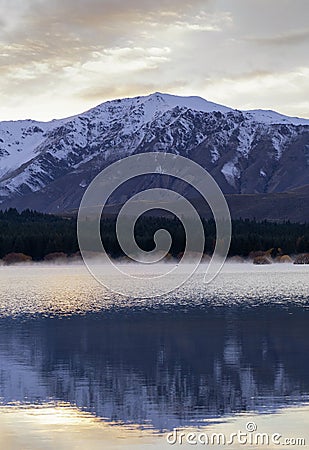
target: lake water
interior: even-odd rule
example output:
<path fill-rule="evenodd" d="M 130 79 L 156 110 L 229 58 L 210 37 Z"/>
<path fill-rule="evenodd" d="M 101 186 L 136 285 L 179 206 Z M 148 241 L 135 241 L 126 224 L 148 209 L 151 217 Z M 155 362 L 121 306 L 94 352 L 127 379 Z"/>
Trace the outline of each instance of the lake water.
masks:
<path fill-rule="evenodd" d="M 191 281 L 177 291 L 162 298 L 146 299 L 131 299 L 112 294 L 96 282 L 82 265 L 62 266 L 28 266 L 0 267 L 0 449 L 54 449 L 171 448 L 165 437 L 176 428 L 183 430 L 234 430 L 252 420 L 261 429 L 309 440 L 308 430 L 309 396 L 309 328 L 308 324 L 309 290 L 308 266 L 283 265 L 257 266 L 246 264 L 227 264 L 221 274 L 209 285 L 204 285 L 202 269 Z M 186 443 L 177 443 L 178 448 L 187 448 Z M 134 272 L 142 269 L 131 267 Z"/>

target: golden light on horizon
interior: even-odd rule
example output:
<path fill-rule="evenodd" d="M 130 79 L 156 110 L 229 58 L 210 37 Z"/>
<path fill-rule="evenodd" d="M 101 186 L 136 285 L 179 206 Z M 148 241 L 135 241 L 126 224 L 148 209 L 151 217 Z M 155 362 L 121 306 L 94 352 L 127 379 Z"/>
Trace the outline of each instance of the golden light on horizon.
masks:
<path fill-rule="evenodd" d="M 106 100 L 122 97 L 145 95 L 158 91 L 181 95 L 195 95 L 239 109 L 273 109 L 288 115 L 309 117 L 309 102 L 307 94 L 309 89 L 308 60 L 309 34 L 307 24 L 309 4 L 306 0 L 276 0 L 266 1 L 254 0 L 250 2 L 221 0 L 195 0 L 191 2 L 159 0 L 155 5 L 139 0 L 113 3 L 108 0 L 52 2 L 33 0 L 26 2 L 4 0 L 0 7 L 1 19 L 0 40 L 1 44 L 0 61 L 0 120 L 31 118 L 41 120 L 61 118 L 80 113 Z"/>

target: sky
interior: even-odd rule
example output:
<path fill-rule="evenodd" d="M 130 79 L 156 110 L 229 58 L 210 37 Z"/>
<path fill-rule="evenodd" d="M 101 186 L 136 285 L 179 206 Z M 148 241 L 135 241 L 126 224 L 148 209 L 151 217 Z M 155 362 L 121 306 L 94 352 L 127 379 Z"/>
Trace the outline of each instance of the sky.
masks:
<path fill-rule="evenodd" d="M 291 116 L 309 117 L 309 0 L 158 0 L 154 1 L 146 0 L 0 0 L 0 120 L 25 119 L 50 120 L 80 113 L 107 100 L 149 94 L 156 91 L 181 95 L 197 95 L 214 102 L 240 109 L 272 109 Z"/>

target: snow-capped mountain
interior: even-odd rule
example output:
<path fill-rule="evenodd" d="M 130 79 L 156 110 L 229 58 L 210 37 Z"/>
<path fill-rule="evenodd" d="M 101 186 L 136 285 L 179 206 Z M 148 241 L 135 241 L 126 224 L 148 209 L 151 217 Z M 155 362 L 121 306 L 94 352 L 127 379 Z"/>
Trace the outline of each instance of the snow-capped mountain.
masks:
<path fill-rule="evenodd" d="M 99 171 L 116 160 L 132 154 L 153 151 L 173 152 L 190 158 L 202 165 L 212 174 L 224 192 L 233 194 L 272 193 L 288 191 L 309 184 L 309 119 L 291 118 L 272 111 L 239 111 L 209 102 L 199 97 L 180 97 L 166 94 L 156 93 L 148 96 L 115 100 L 104 103 L 82 114 L 65 119 L 48 122 L 24 121 L 0 122 L 0 209 L 13 206 L 51 212 L 72 210 L 77 208 L 85 189 Z"/>

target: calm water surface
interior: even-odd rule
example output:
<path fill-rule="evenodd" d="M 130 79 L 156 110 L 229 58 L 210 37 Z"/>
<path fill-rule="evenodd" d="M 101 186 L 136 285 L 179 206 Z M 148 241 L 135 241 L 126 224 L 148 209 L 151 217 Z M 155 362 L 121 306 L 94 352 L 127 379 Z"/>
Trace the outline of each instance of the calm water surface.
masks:
<path fill-rule="evenodd" d="M 117 433 L 118 448 L 136 448 L 135 440 L 149 433 L 162 435 L 176 428 L 203 427 L 249 414 L 261 417 L 284 417 L 284 411 L 302 411 L 309 402 L 309 329 L 308 325 L 309 287 L 308 267 L 288 265 L 260 267 L 243 264 L 226 266 L 223 273 L 210 285 L 204 286 L 202 273 L 197 274 L 190 283 L 175 293 L 156 299 L 131 299 L 113 295 L 97 283 L 82 266 L 0 267 L 0 409 L 9 439 L 18 439 L 18 428 L 22 433 L 44 422 L 45 434 L 39 434 L 37 440 L 24 443 L 22 448 L 62 448 L 51 439 L 50 419 L 63 421 L 68 426 L 72 423 L 88 423 L 88 430 L 105 427 L 99 448 L 113 448 L 108 436 Z M 63 448 L 93 448 L 86 430 L 75 447 L 73 436 Z M 49 447 L 41 438 L 49 435 Z M 121 441 L 124 432 L 129 442 Z"/>

